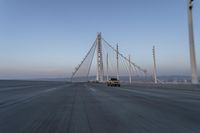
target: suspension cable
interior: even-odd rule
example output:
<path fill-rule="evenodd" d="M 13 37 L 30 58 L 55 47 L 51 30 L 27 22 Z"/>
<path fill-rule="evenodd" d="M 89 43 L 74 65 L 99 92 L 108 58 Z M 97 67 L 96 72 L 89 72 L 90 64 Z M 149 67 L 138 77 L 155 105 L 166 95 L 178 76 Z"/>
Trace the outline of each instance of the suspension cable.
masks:
<path fill-rule="evenodd" d="M 145 73 L 148 71 L 146 70 L 141 68 L 141 67 L 130 61 L 131 64 L 135 66 L 135 67 L 141 71 L 143 71 Z M 118 51 L 112 46 L 103 38 L 101 39 L 111 48 L 116 52 Z M 129 61 L 128 58 L 123 55 L 124 54 L 119 53 L 120 56 L 126 60 Z"/>
<path fill-rule="evenodd" d="M 72 73 L 71 80 L 72 81 L 74 76 L 80 68 L 86 59 L 89 55 L 93 48 L 96 47 L 96 40 L 95 40 L 92 46 L 82 61 L 80 65 L 77 65 L 79 66 L 75 68 L 75 72 Z M 90 63 L 90 65 L 89 70 L 90 68 L 92 63 Z M 94 54 L 93 55 L 94 57 Z M 89 72 L 88 73 L 89 75 Z"/>

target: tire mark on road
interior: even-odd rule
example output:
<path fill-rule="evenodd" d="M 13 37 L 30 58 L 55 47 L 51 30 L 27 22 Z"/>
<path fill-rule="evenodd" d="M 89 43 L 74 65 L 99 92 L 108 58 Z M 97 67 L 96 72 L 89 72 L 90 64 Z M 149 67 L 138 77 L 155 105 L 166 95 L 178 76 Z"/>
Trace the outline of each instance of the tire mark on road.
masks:
<path fill-rule="evenodd" d="M 88 111 L 89 112 L 87 109 L 87 104 L 84 96 L 81 96 L 82 101 L 84 108 L 84 112 L 86 116 L 87 122 L 89 127 L 90 133 L 93 133 L 93 131 L 89 117 Z M 94 91 L 96 91 L 92 88 L 89 88 Z M 85 86 L 85 89 L 87 89 L 87 86 Z"/>
<path fill-rule="evenodd" d="M 67 133 L 70 133 L 71 128 L 72 124 L 72 120 L 75 108 L 76 100 L 78 88 L 75 88 L 75 91 L 73 97 L 72 106 L 70 112 L 70 116 L 67 129 Z"/>

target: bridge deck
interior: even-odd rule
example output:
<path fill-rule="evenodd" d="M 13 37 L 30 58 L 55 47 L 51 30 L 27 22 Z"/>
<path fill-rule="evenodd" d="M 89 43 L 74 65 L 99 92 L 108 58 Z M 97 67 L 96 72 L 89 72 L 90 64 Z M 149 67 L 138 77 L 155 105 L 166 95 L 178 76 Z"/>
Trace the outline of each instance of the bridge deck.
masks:
<path fill-rule="evenodd" d="M 195 133 L 200 132 L 200 89 L 170 89 L 147 87 L 140 86 L 136 87 L 126 85 L 121 87 L 110 87 L 100 84 L 64 84 L 61 82 L 26 82 L 15 81 L 11 82 L 1 82 L 0 87 L 0 132 L 3 133 L 139 133 Z"/>

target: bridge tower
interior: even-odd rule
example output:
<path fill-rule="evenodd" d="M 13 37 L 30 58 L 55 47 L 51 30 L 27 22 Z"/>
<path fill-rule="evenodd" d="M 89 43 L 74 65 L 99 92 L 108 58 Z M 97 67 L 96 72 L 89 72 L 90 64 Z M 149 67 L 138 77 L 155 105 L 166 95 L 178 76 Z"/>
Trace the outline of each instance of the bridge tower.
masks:
<path fill-rule="evenodd" d="M 101 33 L 97 33 L 97 37 L 96 41 L 97 45 L 97 51 L 96 49 L 97 53 L 97 71 L 96 80 L 99 82 L 103 82 L 104 80 L 104 74 L 103 65 L 103 61 L 102 46 L 102 42 Z"/>

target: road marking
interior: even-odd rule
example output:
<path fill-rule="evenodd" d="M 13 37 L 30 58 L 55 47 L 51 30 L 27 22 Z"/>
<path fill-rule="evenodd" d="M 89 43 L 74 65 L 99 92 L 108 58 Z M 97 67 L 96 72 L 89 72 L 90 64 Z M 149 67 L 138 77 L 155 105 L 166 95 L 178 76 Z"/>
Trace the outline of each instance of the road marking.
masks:
<path fill-rule="evenodd" d="M 10 90 L 21 89 L 34 87 L 38 87 L 37 85 L 33 85 L 29 86 L 23 86 L 15 87 L 11 87 L 1 88 L 0 91 L 6 91 Z M 45 86 L 43 85 L 39 85 L 39 87 L 42 86 Z"/>
<path fill-rule="evenodd" d="M 121 90 L 135 93 L 145 95 L 157 97 L 169 97 L 169 95 L 163 94 L 159 94 L 155 92 L 144 91 L 134 90 L 127 89 L 123 88 L 124 89 L 120 88 L 116 88 L 120 90 Z"/>
<path fill-rule="evenodd" d="M 28 94 L 24 96 L 20 96 L 15 98 L 16 99 L 7 99 L 0 101 L 0 103 L 4 103 L 5 104 L 0 104 L 0 109 L 8 109 L 4 107 L 13 107 L 10 105 L 18 105 L 30 102 L 32 100 L 37 97 L 49 92 L 55 91 L 55 90 L 64 88 L 65 87 L 69 87 L 72 85 L 59 85 L 59 86 L 51 88 L 44 90 L 39 91 L 31 93 L 32 94 Z"/>
<path fill-rule="evenodd" d="M 95 89 L 90 87 L 89 89 L 94 92 L 96 92 L 96 90 Z"/>
<path fill-rule="evenodd" d="M 118 88 L 116 89 L 127 91 L 132 92 L 136 92 L 134 90 L 126 89 L 122 88 L 124 89 L 120 88 Z"/>
<path fill-rule="evenodd" d="M 95 89 L 91 87 L 86 84 L 84 86 L 94 92 L 96 92 L 96 89 Z"/>

